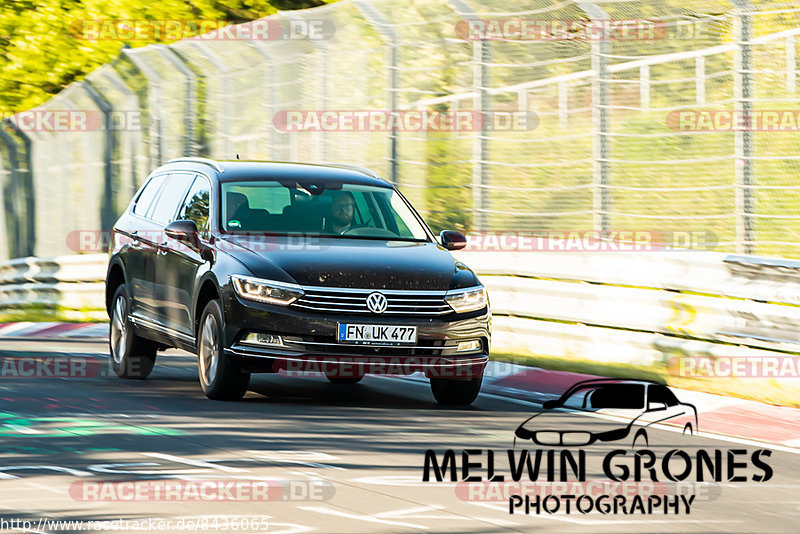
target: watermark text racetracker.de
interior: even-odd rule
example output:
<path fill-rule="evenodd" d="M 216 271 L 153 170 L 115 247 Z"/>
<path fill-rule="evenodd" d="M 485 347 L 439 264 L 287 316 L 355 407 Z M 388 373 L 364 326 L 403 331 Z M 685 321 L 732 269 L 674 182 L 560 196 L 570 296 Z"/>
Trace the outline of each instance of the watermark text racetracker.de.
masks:
<path fill-rule="evenodd" d="M 531 111 L 503 110 L 484 111 L 470 110 L 453 110 L 445 111 L 424 109 L 414 110 L 365 110 L 283 110 L 276 112 L 273 118 L 273 125 L 278 131 L 287 132 L 319 131 L 334 132 L 374 132 L 397 131 L 427 132 L 444 131 L 467 131 L 472 132 L 486 129 L 497 131 L 533 130 L 539 125 L 539 116 Z"/>
<path fill-rule="evenodd" d="M 259 41 L 288 40 L 328 40 L 334 36 L 336 28 L 332 21 L 324 19 L 286 19 L 264 18 L 259 20 L 236 21 L 212 20 L 152 19 L 77 19 L 70 22 L 67 31 L 76 39 L 95 41 L 117 40 L 126 41 L 146 41 L 169 42 L 187 39 L 206 41 L 227 41 L 236 40 Z"/>
<path fill-rule="evenodd" d="M 256 516 L 211 515 L 207 516 L 170 518 L 112 519 L 102 520 L 73 520 L 44 517 L 32 519 L 0 517 L 0 531 L 39 532 L 155 532 L 261 532 L 268 531 L 270 527 L 269 516 Z"/>
<path fill-rule="evenodd" d="M 772 378 L 795 379 L 800 378 L 800 357 L 787 355 L 775 356 L 716 356 L 712 357 L 692 356 L 683 356 L 670 358 L 667 363 L 667 371 L 674 376 L 696 378 Z"/>
<path fill-rule="evenodd" d="M 115 246 L 119 247 L 140 242 L 159 243 L 169 242 L 172 249 L 184 252 L 199 248 L 200 242 L 183 242 L 169 237 L 163 230 L 139 231 L 135 238 L 119 233 L 115 235 L 113 231 L 81 230 L 75 230 L 68 233 L 66 237 L 67 247 L 74 252 L 85 253 L 92 253 L 107 252 L 111 245 L 113 236 Z M 236 232 L 237 243 L 222 239 L 215 240 L 214 246 L 219 250 L 238 250 L 240 246 L 245 246 L 251 250 L 259 252 L 277 250 L 308 250 L 317 251 L 326 249 L 331 245 L 323 240 L 325 236 L 318 234 L 295 232 L 290 232 L 278 234 L 267 232 Z"/>
<path fill-rule="evenodd" d="M 241 479 L 175 480 L 156 479 L 151 480 L 103 481 L 78 481 L 71 484 L 69 491 L 71 498 L 76 501 L 87 502 L 258 502 L 283 501 L 327 501 L 332 499 L 335 494 L 335 485 L 323 479 L 297 480 L 245 480 Z"/>
<path fill-rule="evenodd" d="M 703 231 L 670 231 L 621 229 L 601 232 L 595 230 L 581 231 L 577 230 L 532 232 L 526 231 L 506 231 L 471 233 L 466 236 L 467 242 L 466 251 L 475 252 L 498 252 L 505 251 L 528 252 L 631 252 L 659 251 L 673 248 L 688 249 L 713 249 L 718 243 L 718 238 L 713 232 Z"/>
<path fill-rule="evenodd" d="M 630 499 L 637 495 L 645 497 L 655 496 L 668 497 L 683 495 L 687 497 L 693 495 L 700 501 L 715 501 L 721 493 L 721 486 L 713 482 L 696 482 L 614 481 L 602 479 L 589 479 L 585 481 L 533 481 L 529 480 L 493 482 L 485 480 L 478 482 L 458 482 L 455 487 L 456 496 L 461 500 L 476 502 L 508 502 L 514 495 L 534 497 L 538 495 L 543 498 L 549 495 L 559 495 L 563 494 L 579 496 L 586 495 L 597 498 L 604 495 L 611 499 L 621 496 Z"/>
<path fill-rule="evenodd" d="M 65 379 L 72 378 L 77 379 L 110 376 L 112 372 L 107 358 L 99 358 L 91 356 L 53 355 L 44 356 L 28 355 L 6 355 L 0 356 L 0 375 L 3 379 L 22 378 L 58 378 Z"/>
<path fill-rule="evenodd" d="M 666 125 L 671 129 L 677 131 L 718 131 L 722 132 L 739 131 L 796 132 L 800 129 L 800 109 L 764 110 L 684 109 L 670 111 L 666 117 Z"/>
<path fill-rule="evenodd" d="M 549 19 L 527 18 L 504 18 L 476 19 L 460 20 L 455 26 L 455 34 L 458 39 L 470 41 L 496 40 L 511 41 L 642 41 L 706 39 L 712 36 L 711 27 L 703 21 L 683 21 L 669 22 L 660 20 L 638 19 Z"/>
<path fill-rule="evenodd" d="M 33 109 L 11 114 L 11 113 L 0 114 L 0 119 L 5 123 L 9 121 L 14 124 L 14 129 L 25 132 L 82 132 L 107 131 L 141 131 L 150 125 L 149 117 L 138 110 L 110 110 L 107 115 L 98 110 L 72 109 L 51 110 L 47 109 Z"/>

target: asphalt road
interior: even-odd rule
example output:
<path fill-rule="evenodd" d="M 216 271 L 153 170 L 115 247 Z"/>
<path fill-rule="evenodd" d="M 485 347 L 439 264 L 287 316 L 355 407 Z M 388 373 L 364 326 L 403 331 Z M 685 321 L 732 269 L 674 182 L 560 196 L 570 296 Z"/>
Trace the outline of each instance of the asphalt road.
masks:
<path fill-rule="evenodd" d="M 13 520 L 28 520 L 30 532 L 164 532 L 286 532 L 464 532 L 797 532 L 800 527 L 800 455 L 778 450 L 765 460 L 775 472 L 771 480 L 689 486 L 696 495 L 689 514 L 580 514 L 554 513 L 509 514 L 508 496 L 474 484 L 472 493 L 462 482 L 422 482 L 424 451 L 454 449 L 460 469 L 463 449 L 483 449 L 484 468 L 469 472 L 486 477 L 486 449 L 496 450 L 495 469 L 510 479 L 505 451 L 512 447 L 513 430 L 538 408 L 533 404 L 483 394 L 469 409 L 442 409 L 434 401 L 426 383 L 406 379 L 370 377 L 355 386 L 332 385 L 324 379 L 254 375 L 249 393 L 241 403 L 207 401 L 200 390 L 193 357 L 178 351 L 163 352 L 152 376 L 146 381 L 125 381 L 112 376 L 76 377 L 12 376 L 25 369 L 8 362 L 20 356 L 86 355 L 104 362 L 106 347 L 98 342 L 0 341 L 4 369 L 0 384 L 0 532 L 14 532 Z M 660 457 L 676 447 L 693 456 L 699 448 L 709 451 L 735 449 L 757 450 L 758 446 L 654 430 L 649 447 Z M 242 501 L 230 501 L 231 494 L 218 493 L 227 500 L 198 499 L 197 487 L 238 482 Z M 601 460 L 611 447 L 587 447 L 587 477 L 604 481 Z M 645 495 L 687 490 L 663 483 L 625 487 Z M 107 521 L 99 525 L 56 529 L 41 519 Z M 577 427 L 586 423 L 564 413 L 563 426 Z M 172 494 L 158 484 L 180 484 Z M 621 491 L 608 483 L 600 493 Z M 574 493 L 545 485 L 556 494 Z M 759 473 L 750 463 L 744 474 Z M 614 424 L 594 419 L 592 425 Z"/>

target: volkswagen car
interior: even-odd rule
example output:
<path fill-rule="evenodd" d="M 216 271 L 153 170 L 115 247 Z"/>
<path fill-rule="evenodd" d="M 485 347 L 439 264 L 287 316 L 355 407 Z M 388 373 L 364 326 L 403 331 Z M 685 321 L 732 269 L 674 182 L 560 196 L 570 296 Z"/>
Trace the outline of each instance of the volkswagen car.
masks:
<path fill-rule="evenodd" d="M 445 404 L 470 404 L 478 395 L 490 348 L 490 313 L 487 293 L 475 273 L 449 253 L 466 245 L 466 239 L 458 232 L 444 231 L 437 237 L 397 188 L 370 170 L 352 166 L 178 158 L 152 172 L 114 226 L 106 284 L 106 304 L 110 320 L 110 350 L 113 370 L 123 378 L 146 378 L 153 369 L 159 349 L 177 347 L 197 354 L 199 380 L 206 397 L 223 400 L 239 400 L 247 390 L 251 373 L 318 374 L 337 384 L 355 384 L 366 374 L 426 374 L 436 401 Z"/>

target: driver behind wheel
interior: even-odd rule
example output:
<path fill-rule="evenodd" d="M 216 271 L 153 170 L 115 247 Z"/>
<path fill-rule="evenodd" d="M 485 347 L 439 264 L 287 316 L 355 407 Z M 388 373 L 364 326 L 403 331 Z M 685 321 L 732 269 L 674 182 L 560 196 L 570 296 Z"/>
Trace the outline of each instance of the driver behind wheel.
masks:
<path fill-rule="evenodd" d="M 325 220 L 323 227 L 324 232 L 329 233 L 342 234 L 353 227 L 355 200 L 353 194 L 348 191 L 336 191 L 333 195 L 330 210 L 331 216 Z"/>

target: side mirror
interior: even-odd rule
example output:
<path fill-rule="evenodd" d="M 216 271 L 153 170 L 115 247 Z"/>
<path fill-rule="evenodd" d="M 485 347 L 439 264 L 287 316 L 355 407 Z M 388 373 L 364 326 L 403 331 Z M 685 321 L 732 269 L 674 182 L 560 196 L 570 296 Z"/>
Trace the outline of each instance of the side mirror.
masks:
<path fill-rule="evenodd" d="M 179 241 L 195 246 L 199 243 L 198 230 L 196 223 L 190 220 L 178 220 L 169 224 L 165 229 L 166 236 Z"/>
<path fill-rule="evenodd" d="M 654 411 L 665 410 L 668 408 L 667 407 L 666 403 L 658 402 L 649 402 L 648 405 L 648 411 Z"/>
<path fill-rule="evenodd" d="M 559 404 L 559 400 L 557 399 L 553 399 L 551 400 L 545 401 L 542 405 L 543 408 L 549 410 L 554 409 L 560 406 Z"/>
<path fill-rule="evenodd" d="M 459 232 L 444 230 L 440 234 L 440 239 L 442 246 L 449 250 L 459 250 L 464 248 L 467 243 L 465 236 Z"/>

